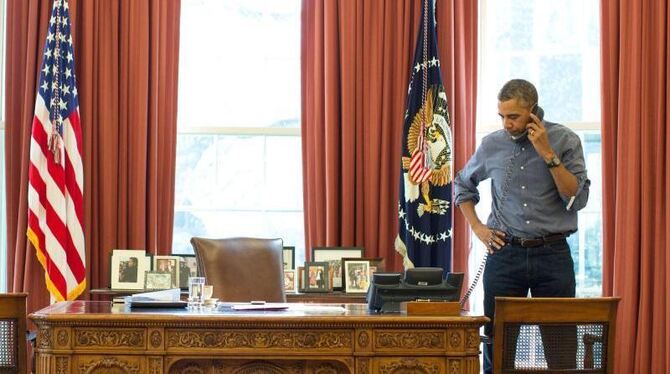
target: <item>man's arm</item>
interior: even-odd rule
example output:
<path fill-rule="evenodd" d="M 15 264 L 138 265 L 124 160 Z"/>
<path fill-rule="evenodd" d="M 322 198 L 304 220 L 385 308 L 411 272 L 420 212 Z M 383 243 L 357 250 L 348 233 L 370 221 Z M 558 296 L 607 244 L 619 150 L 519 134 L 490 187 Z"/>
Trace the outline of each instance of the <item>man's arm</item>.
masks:
<path fill-rule="evenodd" d="M 472 230 L 479 239 L 486 247 L 489 254 L 493 253 L 493 251 L 498 250 L 505 245 L 505 233 L 498 230 L 491 229 L 481 222 L 476 212 L 474 203 L 471 199 L 463 202 L 458 206 L 466 219 Z"/>
<path fill-rule="evenodd" d="M 549 141 L 547 132 L 544 125 L 536 115 L 530 114 L 533 122 L 529 123 L 527 128 L 528 132 L 528 138 L 533 145 L 537 153 L 547 163 L 551 161 L 554 157 L 558 158 L 558 156 L 554 151 Z M 578 191 L 579 184 L 576 176 L 571 172 L 561 163 L 560 165 L 550 168 L 551 174 L 559 193 L 564 197 L 570 198 L 576 195 Z"/>
<path fill-rule="evenodd" d="M 486 225 L 482 223 L 475 211 L 475 205 L 479 200 L 479 193 L 477 187 L 480 181 L 488 178 L 485 166 L 485 155 L 482 154 L 486 139 L 486 137 L 481 145 L 465 166 L 464 169 L 459 172 L 454 180 L 455 193 L 454 204 L 458 206 L 466 219 L 472 230 L 479 239 L 486 247 L 489 253 L 499 249 L 505 244 L 504 240 L 505 234 L 501 231 L 489 229 Z"/>
<path fill-rule="evenodd" d="M 555 167 L 549 169 L 551 173 L 553 179 L 558 190 L 561 195 L 569 198 L 576 195 L 578 190 L 578 182 L 576 176 L 574 175 L 561 163 L 559 166 Z M 549 157 L 545 157 L 545 162 L 550 162 L 553 157 L 559 157 L 552 152 Z"/>

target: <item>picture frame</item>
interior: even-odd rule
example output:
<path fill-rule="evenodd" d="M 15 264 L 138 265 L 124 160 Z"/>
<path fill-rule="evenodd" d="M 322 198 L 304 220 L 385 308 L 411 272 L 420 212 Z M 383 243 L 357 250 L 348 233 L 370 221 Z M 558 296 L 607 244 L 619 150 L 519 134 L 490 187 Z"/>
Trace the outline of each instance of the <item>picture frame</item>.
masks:
<path fill-rule="evenodd" d="M 384 258 L 380 257 L 364 257 L 360 258 L 343 258 L 342 261 L 344 263 L 350 261 L 367 261 L 370 263 L 369 268 L 369 273 L 368 275 L 370 280 L 372 279 L 372 275 L 376 272 L 385 272 L 385 267 Z M 347 275 L 345 272 L 343 275 L 343 281 L 346 285 L 346 281 Z"/>
<path fill-rule="evenodd" d="M 370 261 L 366 260 L 349 260 L 343 262 L 343 268 L 345 275 L 345 293 L 367 293 L 370 282 Z"/>
<path fill-rule="evenodd" d="M 329 280 L 328 271 L 329 263 L 325 261 L 320 262 L 305 262 L 304 273 L 304 292 L 329 292 Z"/>
<path fill-rule="evenodd" d="M 144 289 L 145 279 L 145 272 L 151 270 L 151 257 L 147 255 L 145 250 L 113 249 L 110 254 L 110 289 L 115 290 L 140 290 Z"/>
<path fill-rule="evenodd" d="M 297 290 L 296 274 L 296 270 L 292 269 L 284 269 L 284 291 L 287 293 L 295 293 Z"/>
<path fill-rule="evenodd" d="M 198 265 L 196 256 L 193 254 L 172 254 L 180 258 L 179 267 L 179 288 L 184 289 L 188 289 L 188 281 L 189 277 L 194 277 L 198 276 Z"/>
<path fill-rule="evenodd" d="M 362 258 L 364 254 L 364 247 L 313 247 L 312 250 L 311 257 L 312 261 L 319 262 L 325 261 L 329 263 L 329 271 L 333 273 L 332 290 L 342 290 L 343 288 L 342 273 L 343 275 L 341 259 L 344 258 Z"/>
<path fill-rule="evenodd" d="M 298 285 L 298 292 L 304 292 L 304 266 L 301 266 L 297 268 L 297 274 L 296 274 Z"/>
<path fill-rule="evenodd" d="M 151 271 L 147 271 L 145 274 L 145 279 L 144 290 L 158 290 L 169 289 L 173 287 L 172 273 L 167 272 Z"/>
<path fill-rule="evenodd" d="M 180 265 L 181 258 L 180 256 L 170 255 L 157 255 L 153 257 L 152 261 L 153 263 L 152 272 L 170 273 L 171 278 L 171 288 L 180 288 L 179 263 Z"/>
<path fill-rule="evenodd" d="M 284 246 L 283 249 L 283 259 L 284 269 L 288 270 L 289 269 L 295 269 L 295 247 L 293 246 Z"/>

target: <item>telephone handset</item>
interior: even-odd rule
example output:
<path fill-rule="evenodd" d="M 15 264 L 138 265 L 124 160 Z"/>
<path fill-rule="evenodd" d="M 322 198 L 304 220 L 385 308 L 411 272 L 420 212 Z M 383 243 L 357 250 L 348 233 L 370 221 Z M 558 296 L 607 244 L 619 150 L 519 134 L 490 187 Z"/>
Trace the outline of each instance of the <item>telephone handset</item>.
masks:
<path fill-rule="evenodd" d="M 537 116 L 540 121 L 543 121 L 544 112 L 542 108 L 537 104 L 539 103 L 535 103 L 531 108 L 530 112 L 536 116 Z M 523 133 L 517 136 L 513 137 L 514 139 L 518 139 L 527 135 L 527 128 Z M 532 120 L 529 115 L 529 123 L 533 121 Z"/>
<path fill-rule="evenodd" d="M 531 113 L 538 117 L 539 121 L 543 121 L 544 112 L 542 108 L 540 107 L 538 103 L 536 103 L 532 106 L 531 111 Z"/>

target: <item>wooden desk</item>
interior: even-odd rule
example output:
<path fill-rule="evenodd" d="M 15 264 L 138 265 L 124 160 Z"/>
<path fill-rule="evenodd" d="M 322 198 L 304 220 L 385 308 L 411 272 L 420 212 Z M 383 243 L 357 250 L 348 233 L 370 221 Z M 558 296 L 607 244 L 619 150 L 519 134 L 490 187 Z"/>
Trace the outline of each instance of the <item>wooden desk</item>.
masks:
<path fill-rule="evenodd" d="M 276 312 L 191 312 L 184 310 L 156 310 L 130 311 L 125 305 L 106 302 L 75 301 L 58 303 L 29 315 L 38 327 L 36 353 L 37 373 L 236 373 L 241 374 L 264 373 L 272 374 L 289 373 L 331 374 L 340 373 L 427 373 L 434 374 L 479 373 L 479 327 L 488 319 L 468 316 L 450 317 L 391 315 L 370 315 L 364 305 L 331 306 L 324 311 L 313 304 L 295 304 L 291 310 Z"/>
<path fill-rule="evenodd" d="M 335 291 L 334 292 L 312 293 L 287 293 L 286 296 L 287 302 L 294 303 L 366 303 L 365 294 L 348 294 L 343 292 Z M 90 290 L 90 294 L 99 296 L 101 300 L 107 300 L 111 301 L 114 297 L 126 296 L 141 292 L 147 292 L 143 290 L 114 290 L 107 288 L 103 288 L 101 289 L 94 289 Z M 189 291 L 181 290 L 182 300 L 185 300 Z"/>

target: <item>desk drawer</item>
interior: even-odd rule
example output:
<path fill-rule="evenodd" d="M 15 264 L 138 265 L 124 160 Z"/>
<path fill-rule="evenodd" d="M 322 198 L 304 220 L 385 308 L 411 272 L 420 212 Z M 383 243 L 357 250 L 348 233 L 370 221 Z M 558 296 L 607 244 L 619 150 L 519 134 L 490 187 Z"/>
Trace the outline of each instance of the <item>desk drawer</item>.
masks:
<path fill-rule="evenodd" d="M 106 352 L 113 351 L 121 351 L 125 352 L 134 350 L 141 351 L 146 349 L 145 329 L 135 328 L 107 328 L 87 327 L 85 328 L 74 328 L 73 348 L 94 351 L 102 351 Z"/>
<path fill-rule="evenodd" d="M 73 357 L 72 366 L 68 368 L 56 361 L 56 366 L 51 373 L 133 373 L 148 373 L 146 362 L 146 358 L 142 356 L 103 355 L 79 355 Z M 67 362 L 67 359 L 61 362 Z"/>
<path fill-rule="evenodd" d="M 166 329 L 166 351 L 171 352 L 181 352 L 185 351 L 192 352 L 214 350 L 237 354 L 247 353 L 252 354 L 258 354 L 258 352 L 282 352 L 288 355 L 302 355 L 311 353 L 348 354 L 353 353 L 353 330 L 308 330 L 250 329 Z"/>
<path fill-rule="evenodd" d="M 388 357 L 386 358 L 376 358 L 371 360 L 370 369 L 363 369 L 359 365 L 359 370 L 362 374 L 375 373 L 418 373 L 441 374 L 447 373 L 446 368 L 446 363 L 444 358 L 432 357 L 423 357 L 419 358 L 411 357 Z M 458 371 L 453 374 L 459 374 L 462 372 Z"/>
<path fill-rule="evenodd" d="M 374 352 L 407 352 L 413 354 L 420 353 L 440 353 L 444 354 L 447 350 L 447 346 L 445 334 L 445 330 L 374 330 Z"/>

